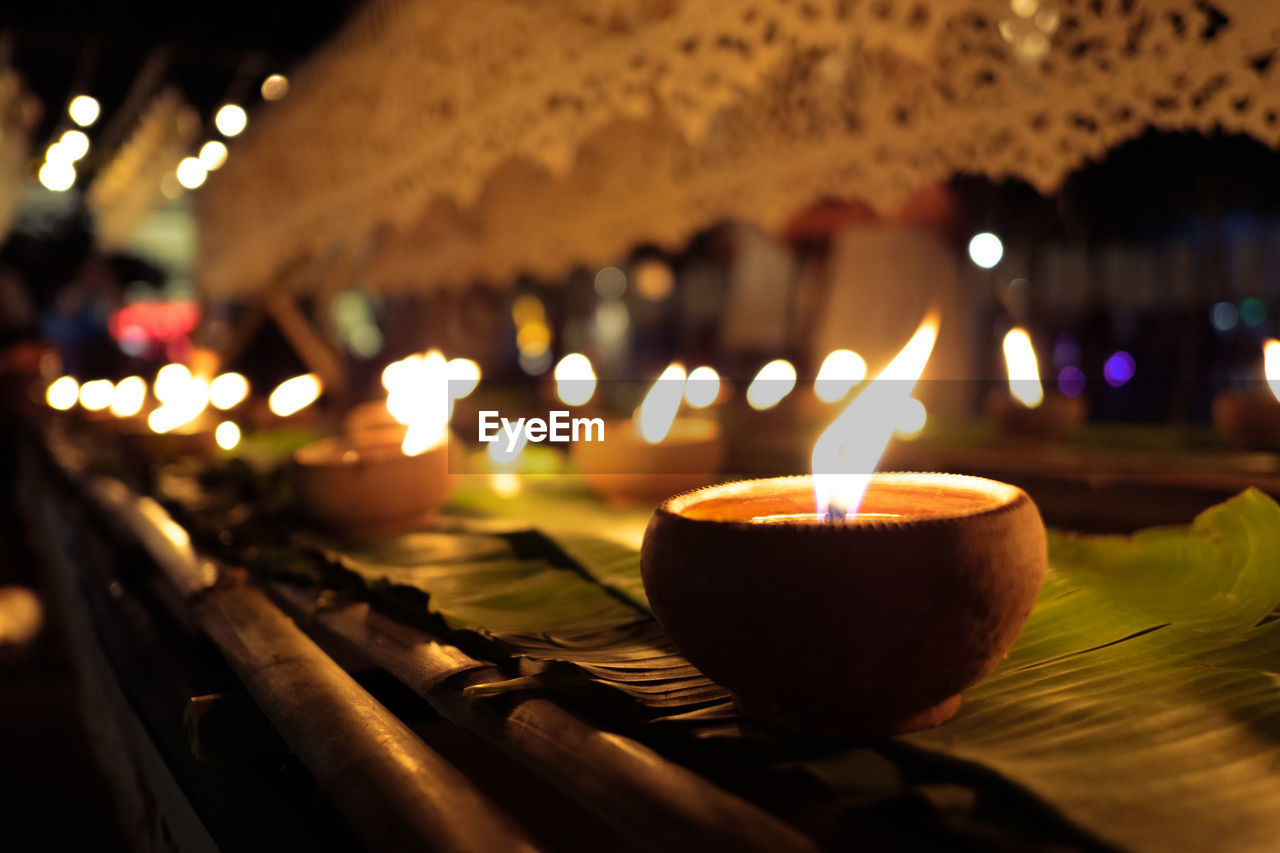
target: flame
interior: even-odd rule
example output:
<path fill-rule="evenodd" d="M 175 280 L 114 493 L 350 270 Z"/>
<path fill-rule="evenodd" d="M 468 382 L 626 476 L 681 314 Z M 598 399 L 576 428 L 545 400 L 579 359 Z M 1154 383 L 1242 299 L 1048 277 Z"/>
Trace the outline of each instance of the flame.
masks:
<path fill-rule="evenodd" d="M 937 337 L 938 321 L 935 315 L 929 314 L 905 346 L 862 393 L 858 395 L 816 441 L 812 458 L 816 506 L 818 518 L 851 518 L 855 515 L 871 479 L 872 472 L 902 419 L 917 381 L 927 363 Z"/>
<path fill-rule="evenodd" d="M 228 451 L 234 449 L 239 443 L 241 439 L 241 431 L 237 424 L 231 421 L 223 421 L 217 427 L 215 431 L 215 440 L 219 447 Z"/>
<path fill-rule="evenodd" d="M 422 355 L 412 355 L 387 367 L 383 374 L 384 383 L 389 389 L 387 411 L 399 422 L 408 427 L 400 449 L 407 456 L 417 456 L 446 442 L 452 403 L 449 393 L 450 364 L 439 350 L 433 349 Z"/>
<path fill-rule="evenodd" d="M 193 378 L 190 371 L 184 364 L 170 363 L 159 369 L 153 384 L 153 396 L 163 404 L 175 400 L 181 396 L 186 385 Z"/>
<path fill-rule="evenodd" d="M 746 394 L 747 403 L 754 409 L 760 411 L 769 409 L 776 405 L 792 391 L 795 385 L 797 376 L 795 368 L 788 360 L 776 359 L 763 366 L 749 385 Z"/>
<path fill-rule="evenodd" d="M 232 372 L 219 375 L 211 382 L 210 393 L 211 405 L 220 410 L 228 410 L 236 406 L 246 398 L 251 388 L 245 376 Z"/>
<path fill-rule="evenodd" d="M 318 399 L 323 389 L 318 376 L 312 373 L 294 377 L 283 382 L 273 390 L 268 399 L 268 405 L 271 412 L 278 417 L 285 417 L 295 414 L 310 405 Z"/>
<path fill-rule="evenodd" d="M 109 409 L 113 415 L 120 418 L 131 417 L 138 414 L 141 410 L 145 402 L 147 391 L 147 386 L 144 380 L 138 376 L 130 376 L 117 383 L 114 388 Z"/>
<path fill-rule="evenodd" d="M 588 357 L 580 353 L 571 353 L 563 358 L 556 364 L 553 373 L 556 384 L 556 392 L 559 399 L 567 405 L 574 406 L 583 405 L 590 401 L 596 388 L 596 375 Z"/>
<path fill-rule="evenodd" d="M 448 396 L 451 402 L 468 396 L 477 388 L 482 375 L 479 365 L 473 360 L 465 358 L 452 358 L 447 363 Z"/>
<path fill-rule="evenodd" d="M 913 397 L 908 397 L 903 403 L 895 428 L 896 434 L 901 437 L 910 438 L 914 437 L 922 431 L 927 421 L 927 412 L 923 403 Z"/>
<path fill-rule="evenodd" d="M 156 433 L 167 433 L 192 421 L 202 413 L 209 403 L 209 382 L 202 378 L 191 378 L 187 371 L 188 380 L 179 385 L 171 379 L 162 384 L 159 376 L 156 385 L 162 387 L 166 396 L 162 405 L 152 411 L 148 417 L 148 427 Z M 176 372 L 170 376 L 178 376 Z"/>
<path fill-rule="evenodd" d="M 79 384 L 72 376 L 63 376 L 51 383 L 46 392 L 46 400 L 49 406 L 60 411 L 67 411 L 75 406 L 79 397 Z"/>
<path fill-rule="evenodd" d="M 114 384 L 108 379 L 97 379 L 85 382 L 79 389 L 79 401 L 82 407 L 88 411 L 100 411 L 108 408 L 111 404 L 114 388 Z"/>
<path fill-rule="evenodd" d="M 657 444 L 665 438 L 675 419 L 685 392 L 686 372 L 682 365 L 675 362 L 666 368 L 650 389 L 636 414 L 636 423 L 641 436 L 647 443 Z"/>
<path fill-rule="evenodd" d="M 859 384 L 867 375 L 867 366 L 865 360 L 857 353 L 847 349 L 836 349 L 825 358 L 814 381 L 814 393 L 821 401 L 827 403 L 834 403 L 844 398 L 852 388 Z"/>
<path fill-rule="evenodd" d="M 685 385 L 685 401 L 692 407 L 698 409 L 704 408 L 712 404 L 719 397 L 720 385 L 720 378 L 718 373 L 712 368 L 708 366 L 700 366 L 690 372 Z"/>
<path fill-rule="evenodd" d="M 1280 341 L 1273 338 L 1266 341 L 1264 345 L 1264 373 L 1269 387 L 1274 396 L 1280 401 Z"/>
<path fill-rule="evenodd" d="M 1037 408 L 1045 398 L 1039 376 L 1037 362 L 1032 343 L 1026 331 L 1016 326 L 1005 335 L 1003 342 L 1003 350 L 1008 372 L 1010 393 L 1028 408 Z"/>

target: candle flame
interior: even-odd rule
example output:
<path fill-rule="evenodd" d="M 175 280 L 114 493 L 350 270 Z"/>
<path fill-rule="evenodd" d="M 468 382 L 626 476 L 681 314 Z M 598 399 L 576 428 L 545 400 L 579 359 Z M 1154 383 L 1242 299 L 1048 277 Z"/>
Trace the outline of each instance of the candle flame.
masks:
<path fill-rule="evenodd" d="M 158 371 L 153 384 L 153 394 L 157 400 L 163 404 L 175 400 L 181 395 L 187 383 L 191 381 L 192 375 L 189 369 L 183 364 L 172 363 L 164 366 Z"/>
<path fill-rule="evenodd" d="M 844 398 L 849 391 L 865 379 L 867 372 L 866 361 L 857 353 L 847 349 L 835 349 L 825 358 L 814 381 L 814 393 L 824 403 L 834 403 Z"/>
<path fill-rule="evenodd" d="M 79 384 L 72 376 L 62 376 L 53 382 L 46 391 L 46 400 L 49 406 L 60 411 L 67 411 L 75 406 L 79 398 Z"/>
<path fill-rule="evenodd" d="M 231 421 L 223 421 L 217 427 L 215 431 L 215 440 L 219 447 L 224 450 L 232 450 L 238 445 L 241 439 L 241 431 L 237 424 Z"/>
<path fill-rule="evenodd" d="M 481 378 L 481 371 L 478 363 L 471 359 L 457 357 L 450 359 L 447 363 L 448 391 L 450 402 L 469 396 L 477 388 Z"/>
<path fill-rule="evenodd" d="M 720 378 L 718 373 L 712 368 L 708 366 L 700 366 L 690 372 L 685 387 L 685 401 L 692 407 L 698 409 L 704 408 L 712 404 L 719 397 L 720 385 Z"/>
<path fill-rule="evenodd" d="M 1036 408 L 1042 403 L 1044 395 L 1039 376 L 1037 361 L 1029 335 L 1021 328 L 1015 327 L 1006 334 L 1003 341 L 1003 349 L 1007 368 L 1010 391 L 1013 396 L 1028 408 Z"/>
<path fill-rule="evenodd" d="M 559 399 L 567 405 L 574 406 L 583 405 L 590 401 L 596 388 L 597 378 L 589 358 L 581 353 L 571 353 L 563 358 L 556 364 L 553 374 L 556 385 L 556 392 Z"/>
<path fill-rule="evenodd" d="M 187 380 L 179 385 L 177 380 L 167 380 L 162 384 L 158 376 L 156 385 L 163 387 L 166 398 L 160 406 L 152 411 L 148 417 L 148 427 L 156 433 L 166 433 L 176 429 L 192 421 L 202 413 L 209 403 L 209 382 L 202 378 L 193 378 L 186 372 Z M 177 373 L 169 374 L 176 377 Z"/>
<path fill-rule="evenodd" d="M 131 417 L 138 414 L 145 403 L 147 388 L 145 381 L 140 376 L 130 376 L 117 383 L 113 390 L 110 406 L 110 410 L 113 415 L 120 418 Z"/>
<path fill-rule="evenodd" d="M 309 373 L 287 379 L 274 389 L 268 399 L 268 405 L 271 412 L 278 417 L 287 417 L 302 410 L 317 400 L 322 392 L 322 385 L 317 375 Z"/>
<path fill-rule="evenodd" d="M 648 444 L 657 444 L 665 438 L 674 422 L 685 392 L 686 372 L 682 365 L 674 363 L 667 367 L 654 383 L 644 399 L 636 415 L 636 423 L 641 436 Z"/>
<path fill-rule="evenodd" d="M 854 517 L 870 482 L 872 473 L 899 423 L 916 384 L 927 363 L 937 337 L 938 321 L 935 315 L 929 314 L 905 346 L 862 393 L 858 395 L 817 440 L 812 455 L 816 508 L 819 519 Z"/>
<path fill-rule="evenodd" d="M 389 391 L 386 405 L 389 413 L 407 428 L 401 447 L 402 452 L 409 457 L 419 455 L 444 443 L 447 439 L 452 402 L 450 391 L 451 364 L 439 350 L 433 349 L 422 355 L 413 355 L 387 366 L 383 373 L 383 380 Z M 452 369 L 460 374 L 466 369 L 456 367 Z M 476 365 L 476 383 L 479 370 Z"/>
<path fill-rule="evenodd" d="M 108 408 L 111 404 L 114 388 L 114 384 L 108 379 L 97 379 L 85 382 L 79 389 L 79 401 L 82 407 L 88 411 L 100 411 Z"/>
<path fill-rule="evenodd" d="M 250 389 L 247 379 L 239 373 L 232 372 L 219 375 L 210 383 L 210 396 L 211 404 L 216 408 L 224 411 L 233 408 L 246 398 Z"/>
<path fill-rule="evenodd" d="M 1264 374 L 1272 394 L 1280 401 L 1280 340 L 1272 339 L 1267 340 L 1264 346 Z"/>
<path fill-rule="evenodd" d="M 786 359 L 776 359 L 763 366 L 749 385 L 746 394 L 747 403 L 754 409 L 760 411 L 769 409 L 781 402 L 794 388 L 797 375 L 794 366 Z"/>

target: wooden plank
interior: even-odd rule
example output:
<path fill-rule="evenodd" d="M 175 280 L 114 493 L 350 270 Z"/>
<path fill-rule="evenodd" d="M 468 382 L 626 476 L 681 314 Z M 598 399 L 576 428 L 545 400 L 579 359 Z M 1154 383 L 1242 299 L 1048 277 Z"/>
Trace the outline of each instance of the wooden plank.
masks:
<path fill-rule="evenodd" d="M 468 685 L 505 680 L 506 676 L 492 665 L 480 662 L 422 630 L 393 619 L 362 601 L 318 608 L 316 590 L 272 582 L 269 592 L 309 630 L 325 630 L 365 652 L 374 662 L 430 702 L 443 717 L 477 733 L 527 765 L 620 830 L 653 850 L 718 849 L 749 851 L 816 851 L 817 845 L 797 829 L 687 769 L 669 761 L 635 740 L 599 729 L 551 701 L 531 693 L 515 693 L 502 702 L 468 699 L 463 692 Z"/>

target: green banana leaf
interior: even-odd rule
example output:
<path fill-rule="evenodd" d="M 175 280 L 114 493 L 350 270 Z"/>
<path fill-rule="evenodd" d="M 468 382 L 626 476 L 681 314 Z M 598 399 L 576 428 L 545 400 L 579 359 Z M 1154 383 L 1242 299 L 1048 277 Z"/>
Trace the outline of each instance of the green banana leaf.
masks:
<path fill-rule="evenodd" d="M 584 534 L 418 533 L 352 543 L 314 539 L 272 551 L 290 557 L 280 570 L 296 574 L 303 554 L 317 555 L 357 576 L 371 591 L 393 595 L 406 588 L 452 628 L 486 636 L 516 659 L 565 666 L 584 680 L 616 691 L 668 729 L 769 755 L 777 768 L 800 768 L 850 802 L 865 802 L 907 785 L 907 767 L 934 760 L 943 769 L 915 789 L 953 809 L 970 796 L 948 781 L 960 771 L 997 774 L 1085 831 L 1067 842 L 1087 845 L 1093 839 L 1136 850 L 1272 850 L 1280 845 L 1280 621 L 1269 621 L 1280 599 L 1280 506 L 1259 491 L 1250 490 L 1201 514 L 1188 526 L 1151 529 L 1129 536 L 1050 534 L 1050 572 L 1030 619 L 1007 659 L 988 679 L 966 691 L 959 715 L 935 729 L 898 739 L 851 744 L 785 741 L 739 719 L 725 692 L 682 658 L 648 613 L 634 550 Z M 535 510 L 569 528 L 578 513 L 551 500 Z M 260 544 L 263 529 L 287 526 L 260 522 L 248 539 Z"/>
<path fill-rule="evenodd" d="M 992 676 L 965 693 L 963 711 L 949 723 L 890 745 L 981 766 L 1024 788 L 1098 839 L 1136 850 L 1270 850 L 1280 842 L 1280 622 L 1265 621 L 1280 600 L 1280 506 L 1252 489 L 1200 515 L 1190 526 L 1152 529 L 1127 537 L 1051 534 L 1051 571 L 1035 608 L 1013 651 Z M 429 606 L 452 626 L 488 633 L 515 656 L 570 664 L 587 678 L 620 691 L 665 721 L 681 723 L 701 737 L 770 737 L 737 718 L 725 692 L 682 659 L 648 615 L 634 550 L 587 536 L 556 536 L 552 544 L 570 561 L 523 558 L 501 538 L 413 535 L 418 539 L 378 540 L 357 548 L 326 546 L 325 554 L 375 587 L 404 584 L 429 593 Z M 883 784 L 866 776 L 868 750 L 832 744 L 801 765 L 837 792 L 859 799 Z"/>
<path fill-rule="evenodd" d="M 1145 850 L 1273 850 L 1280 846 L 1280 622 L 1264 621 L 1280 601 L 1280 507 L 1262 492 L 1250 490 L 1199 515 L 1190 527 L 1151 529 L 1128 537 L 1055 534 L 1050 540 L 1051 571 L 1034 612 L 1008 659 L 990 678 L 966 692 L 962 712 L 946 725 L 908 737 L 908 743 L 991 768 L 1054 805 L 1069 819 L 1122 846 Z"/>

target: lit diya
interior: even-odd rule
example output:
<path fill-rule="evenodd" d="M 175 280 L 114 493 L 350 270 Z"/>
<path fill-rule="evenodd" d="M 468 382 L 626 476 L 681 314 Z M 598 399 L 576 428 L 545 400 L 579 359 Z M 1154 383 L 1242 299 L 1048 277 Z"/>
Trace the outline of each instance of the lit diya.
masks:
<path fill-rule="evenodd" d="M 632 420 L 607 422 L 603 427 L 603 440 L 577 441 L 571 445 L 571 458 L 589 485 L 612 503 L 620 505 L 654 504 L 675 492 L 696 488 L 711 482 L 723 462 L 724 448 L 719 424 L 705 417 L 677 417 L 686 389 L 687 375 L 680 365 L 672 364 L 655 381 Z"/>
<path fill-rule="evenodd" d="M 213 455 L 218 447 L 215 435 L 217 420 L 207 411 L 210 400 L 210 381 L 194 374 L 183 364 L 173 363 L 161 367 L 152 383 L 151 394 L 157 404 L 148 411 L 145 382 L 138 377 L 123 379 L 112 391 L 109 411 L 118 418 L 114 426 L 125 444 L 135 455 L 147 462 L 156 462 L 187 455 Z"/>
<path fill-rule="evenodd" d="M 1002 433 L 1042 439 L 1061 439 L 1075 432 L 1084 421 L 1085 407 L 1082 399 L 1051 392 L 1046 394 L 1042 387 L 1036 358 L 1030 337 L 1023 329 L 1014 327 L 1003 339 L 1003 350 L 1009 377 L 1007 389 L 993 389 L 987 396 L 985 407 L 987 416 Z"/>
<path fill-rule="evenodd" d="M 1046 535 L 1038 511 L 1025 492 L 1009 485 L 975 477 L 928 473 L 870 473 L 884 449 L 931 350 L 938 326 L 930 319 L 872 384 L 851 403 L 814 445 L 814 475 L 738 482 L 693 490 L 664 501 L 649 523 L 641 553 L 643 584 L 656 616 L 688 660 L 729 689 L 743 712 L 769 726 L 818 735 L 867 735 L 905 732 L 936 725 L 958 711 L 961 691 L 989 673 L 1008 651 L 1029 614 L 1047 567 Z"/>
<path fill-rule="evenodd" d="M 393 363 L 383 375 L 389 393 L 386 403 L 362 404 L 347 415 L 344 436 L 324 439 L 300 449 L 294 456 L 293 481 L 298 501 L 313 518 L 355 533 L 395 532 L 429 523 L 447 500 L 453 487 L 449 461 L 448 423 L 451 403 L 448 365 L 441 354 L 436 351 Z"/>
<path fill-rule="evenodd" d="M 1230 441 L 1249 447 L 1273 447 L 1280 444 L 1280 341 L 1269 339 L 1263 346 L 1263 365 L 1268 391 L 1224 391 L 1215 396 L 1212 406 L 1212 421 L 1219 434 Z"/>

